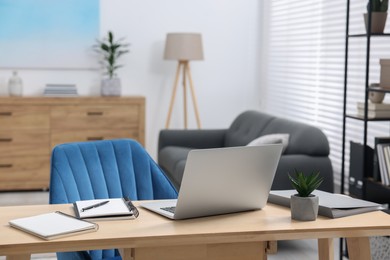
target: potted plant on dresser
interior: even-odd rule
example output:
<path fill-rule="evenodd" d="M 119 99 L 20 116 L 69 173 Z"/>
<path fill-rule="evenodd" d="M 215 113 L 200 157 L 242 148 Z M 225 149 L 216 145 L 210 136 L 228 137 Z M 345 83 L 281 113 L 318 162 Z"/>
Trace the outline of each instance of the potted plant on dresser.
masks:
<path fill-rule="evenodd" d="M 305 221 L 312 221 L 316 219 L 318 214 L 319 202 L 319 197 L 311 193 L 319 187 L 323 180 L 320 176 L 320 172 L 313 172 L 307 176 L 302 172 L 295 170 L 295 178 L 289 174 L 288 175 L 292 185 L 298 193 L 291 196 L 290 204 L 291 210 L 291 218 L 296 220 Z"/>
<path fill-rule="evenodd" d="M 128 48 L 129 44 L 122 42 L 125 40 L 123 38 L 116 40 L 114 37 L 113 33 L 109 30 L 107 37 L 102 40 L 97 40 L 97 44 L 93 46 L 95 50 L 101 55 L 102 60 L 101 62 L 105 70 L 104 74 L 108 76 L 108 78 L 104 78 L 101 83 L 101 92 L 102 96 L 121 96 L 121 81 L 117 76 L 116 71 L 124 65 L 118 64 L 118 59 L 124 54 L 129 52 Z"/>
<path fill-rule="evenodd" d="M 379 33 L 379 34 L 384 32 L 385 24 L 386 24 L 388 5 L 388 0 L 368 0 L 367 7 L 367 13 L 364 14 L 364 16 L 366 31 L 368 31 L 368 14 L 371 9 L 371 33 Z M 370 5 L 371 2 L 371 7 Z"/>

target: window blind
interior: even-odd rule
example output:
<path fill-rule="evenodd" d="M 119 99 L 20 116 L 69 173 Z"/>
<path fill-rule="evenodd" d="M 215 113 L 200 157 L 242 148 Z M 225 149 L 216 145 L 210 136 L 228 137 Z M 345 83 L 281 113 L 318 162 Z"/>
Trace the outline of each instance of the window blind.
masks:
<path fill-rule="evenodd" d="M 346 14 L 347 1 L 337 0 L 280 0 L 276 1 L 265 1 L 263 8 L 264 16 L 263 38 L 268 42 L 262 46 L 263 60 L 266 64 L 262 74 L 266 99 L 264 99 L 264 109 L 271 114 L 314 125 L 322 129 L 330 143 L 330 156 L 333 167 L 336 186 L 341 184 L 342 133 L 344 77 Z M 349 39 L 347 114 L 356 114 L 358 102 L 364 102 L 366 51 L 366 37 L 355 37 Z M 379 58 L 390 58 L 389 38 L 378 38 L 371 38 L 370 75 L 370 83 L 379 82 Z M 363 143 L 363 122 L 352 119 L 347 119 L 345 165 L 345 190 L 348 191 L 347 182 L 349 171 L 349 141 Z M 350 34 L 365 34 L 363 15 L 366 10 L 366 0 L 362 1 L 351 1 L 350 12 Z M 389 136 L 389 124 L 385 122 L 369 122 L 367 143 L 373 147 L 374 136 Z M 389 102 L 387 96 L 384 102 Z"/>

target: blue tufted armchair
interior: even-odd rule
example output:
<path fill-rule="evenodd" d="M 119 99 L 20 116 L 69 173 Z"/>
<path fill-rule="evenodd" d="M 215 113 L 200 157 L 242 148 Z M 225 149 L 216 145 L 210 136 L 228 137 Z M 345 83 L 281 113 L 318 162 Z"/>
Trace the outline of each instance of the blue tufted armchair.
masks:
<path fill-rule="evenodd" d="M 50 204 L 72 203 L 78 200 L 113 198 L 128 197 L 133 200 L 170 199 L 177 198 L 177 192 L 162 171 L 149 155 L 138 142 L 128 139 L 120 139 L 116 140 L 111 140 L 71 143 L 58 145 L 53 149 L 51 161 L 50 198 Z M 108 250 L 99 250 L 76 252 L 61 252 L 56 254 L 59 260 L 82 259 L 121 259 L 118 250 L 114 249 Z"/>

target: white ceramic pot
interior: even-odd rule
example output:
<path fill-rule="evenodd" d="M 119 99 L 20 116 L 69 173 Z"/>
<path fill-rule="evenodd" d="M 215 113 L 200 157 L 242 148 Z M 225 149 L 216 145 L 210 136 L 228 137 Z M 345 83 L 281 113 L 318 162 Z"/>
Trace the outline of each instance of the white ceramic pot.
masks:
<path fill-rule="evenodd" d="M 121 82 L 119 78 L 112 78 L 110 79 L 103 79 L 101 83 L 101 95 L 104 96 L 120 96 L 121 94 Z"/>
<path fill-rule="evenodd" d="M 373 103 L 382 103 L 384 99 L 386 93 L 385 92 L 373 91 L 369 91 L 369 100 Z M 378 90 L 382 89 L 379 85 L 378 83 L 374 83 L 370 85 L 370 89 L 378 89 Z"/>

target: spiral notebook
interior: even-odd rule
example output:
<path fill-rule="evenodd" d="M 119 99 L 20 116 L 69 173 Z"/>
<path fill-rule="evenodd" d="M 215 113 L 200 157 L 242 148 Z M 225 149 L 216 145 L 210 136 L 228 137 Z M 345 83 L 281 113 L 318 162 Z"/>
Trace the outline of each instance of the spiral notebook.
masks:
<path fill-rule="evenodd" d="M 135 219 L 138 215 L 138 211 L 129 198 L 112 198 L 110 199 L 103 199 L 85 200 L 77 201 L 73 204 L 75 213 L 77 217 L 81 219 L 98 220 L 104 220 L 127 219 Z"/>
<path fill-rule="evenodd" d="M 80 234 L 90 232 L 97 231 L 99 226 L 95 223 L 90 222 L 85 220 L 81 220 L 73 216 L 58 211 L 55 212 L 47 213 L 24 218 L 20 218 L 9 221 L 10 226 L 46 240 L 49 240 L 67 236 Z"/>

